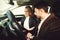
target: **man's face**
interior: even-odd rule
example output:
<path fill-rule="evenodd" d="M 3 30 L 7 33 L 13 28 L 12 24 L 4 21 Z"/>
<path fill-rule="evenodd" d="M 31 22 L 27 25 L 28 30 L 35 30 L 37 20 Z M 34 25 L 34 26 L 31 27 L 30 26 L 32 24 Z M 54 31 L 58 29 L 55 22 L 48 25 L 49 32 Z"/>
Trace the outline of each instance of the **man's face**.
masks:
<path fill-rule="evenodd" d="M 41 14 L 40 10 L 36 8 L 35 9 L 35 13 L 34 14 L 39 18 Z"/>
<path fill-rule="evenodd" d="M 26 17 L 30 15 L 30 10 L 27 8 L 25 8 L 25 15 Z"/>

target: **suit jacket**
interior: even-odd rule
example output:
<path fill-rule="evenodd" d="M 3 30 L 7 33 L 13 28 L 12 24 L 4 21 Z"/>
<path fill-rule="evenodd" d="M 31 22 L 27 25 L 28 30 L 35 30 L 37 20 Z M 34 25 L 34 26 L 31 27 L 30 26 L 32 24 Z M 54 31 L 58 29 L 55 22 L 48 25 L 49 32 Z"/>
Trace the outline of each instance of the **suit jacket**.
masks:
<path fill-rule="evenodd" d="M 40 30 L 39 33 L 38 37 L 33 38 L 33 40 L 60 40 L 60 19 L 55 16 L 53 15 L 55 14 L 51 14 L 44 22 L 42 25 Z"/>
<path fill-rule="evenodd" d="M 26 30 L 27 29 L 23 28 L 24 29 L 27 31 L 25 32 L 30 32 L 34 35 L 35 33 L 36 35 L 37 29 L 36 25 L 37 27 L 38 22 L 38 20 L 35 16 L 31 16 L 29 19 L 29 27 L 32 28 L 30 27 L 35 27 L 34 30 L 30 31 Z M 23 17 L 21 21 L 22 26 L 23 26 L 25 19 L 25 17 Z"/>

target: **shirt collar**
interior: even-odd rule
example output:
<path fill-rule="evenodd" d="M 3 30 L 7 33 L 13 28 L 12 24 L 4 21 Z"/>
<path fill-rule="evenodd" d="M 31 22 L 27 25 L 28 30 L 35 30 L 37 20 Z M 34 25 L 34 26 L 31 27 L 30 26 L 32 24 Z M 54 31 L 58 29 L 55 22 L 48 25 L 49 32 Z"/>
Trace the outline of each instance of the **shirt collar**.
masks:
<path fill-rule="evenodd" d="M 28 18 L 30 16 L 25 17 Z"/>
<path fill-rule="evenodd" d="M 40 21 L 45 20 L 51 15 L 49 12 L 48 17 L 47 15 L 44 19 L 40 19 L 42 20 Z"/>

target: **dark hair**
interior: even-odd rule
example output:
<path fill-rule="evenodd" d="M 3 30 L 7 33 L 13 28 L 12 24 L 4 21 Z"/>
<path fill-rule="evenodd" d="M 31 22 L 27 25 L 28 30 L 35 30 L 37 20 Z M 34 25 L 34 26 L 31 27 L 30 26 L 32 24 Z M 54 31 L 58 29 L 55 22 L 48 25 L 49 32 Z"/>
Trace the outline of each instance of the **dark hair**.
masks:
<path fill-rule="evenodd" d="M 41 2 L 37 2 L 37 3 L 33 5 L 33 7 L 39 9 L 43 8 L 45 11 L 46 12 L 48 12 L 48 8 L 49 4 L 48 3 L 44 1 L 39 1 Z"/>
<path fill-rule="evenodd" d="M 34 15 L 34 10 L 32 9 L 33 8 L 28 5 L 26 5 L 25 8 L 28 8 L 30 10 L 32 15 Z"/>
<path fill-rule="evenodd" d="M 31 7 L 28 5 L 24 7 L 27 8 L 32 12 L 33 11 Z"/>

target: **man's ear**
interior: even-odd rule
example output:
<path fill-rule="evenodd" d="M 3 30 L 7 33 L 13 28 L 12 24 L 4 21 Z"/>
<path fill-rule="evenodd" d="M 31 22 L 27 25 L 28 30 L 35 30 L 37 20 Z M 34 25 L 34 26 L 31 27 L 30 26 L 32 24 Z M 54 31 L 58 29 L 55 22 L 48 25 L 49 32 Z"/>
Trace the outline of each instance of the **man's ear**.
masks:
<path fill-rule="evenodd" d="M 35 10 L 38 10 L 36 7 Z"/>
<path fill-rule="evenodd" d="M 45 12 L 44 9 L 43 10 L 41 7 L 40 12 Z"/>

